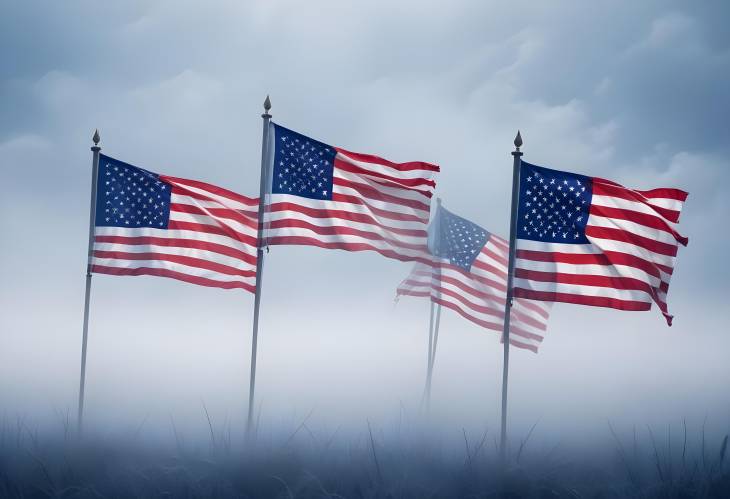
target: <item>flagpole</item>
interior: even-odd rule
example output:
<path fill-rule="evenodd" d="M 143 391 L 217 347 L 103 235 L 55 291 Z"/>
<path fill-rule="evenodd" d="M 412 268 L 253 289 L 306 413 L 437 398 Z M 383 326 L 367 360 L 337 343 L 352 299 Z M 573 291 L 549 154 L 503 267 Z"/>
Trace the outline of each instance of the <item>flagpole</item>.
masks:
<path fill-rule="evenodd" d="M 433 331 L 435 312 L 435 303 L 430 300 L 430 309 L 429 332 L 428 344 L 427 367 L 427 371 L 424 395 L 424 399 L 422 399 L 422 404 L 425 398 L 427 410 L 430 404 L 430 383 L 432 372 L 431 366 L 433 338 Z"/>
<path fill-rule="evenodd" d="M 510 225 L 507 291 L 504 314 L 503 339 L 503 364 L 502 387 L 501 426 L 501 435 L 500 456 L 502 464 L 506 464 L 507 450 L 507 395 L 508 385 L 510 333 L 510 320 L 513 297 L 513 278 L 515 262 L 516 221 L 519 192 L 519 179 L 522 153 L 520 149 L 523 143 L 519 130 L 514 141 L 515 149 L 512 153 L 513 159 L 513 174 Z"/>
<path fill-rule="evenodd" d="M 268 176 L 267 174 L 269 131 L 271 103 L 268 94 L 263 104 L 265 113 L 261 115 L 263 122 L 262 151 L 258 215 L 257 250 L 256 281 L 253 324 L 252 343 L 250 369 L 250 380 L 248 410 L 246 433 L 249 438 L 253 435 L 253 417 L 256 371 L 259 315 L 261 296 L 264 256 L 264 244 L 263 237 L 265 206 Z"/>
<path fill-rule="evenodd" d="M 80 374 L 77 422 L 79 436 L 82 432 L 85 386 L 86 364 L 88 331 L 92 270 L 92 265 L 96 208 L 97 180 L 98 174 L 99 156 L 101 148 L 98 145 L 100 138 L 98 131 L 96 129 L 92 139 L 94 144 L 91 148 L 93 154 L 92 159 L 92 176 L 90 202 L 88 238 L 87 263 L 83 325 Z"/>
<path fill-rule="evenodd" d="M 440 324 L 441 308 L 441 304 L 436 304 L 436 314 L 435 323 L 433 320 L 433 309 L 432 307 L 432 326 L 433 342 L 430 351 L 429 365 L 427 383 L 427 411 L 430 412 L 431 392 L 433 371 L 434 367 L 439 328 Z"/>

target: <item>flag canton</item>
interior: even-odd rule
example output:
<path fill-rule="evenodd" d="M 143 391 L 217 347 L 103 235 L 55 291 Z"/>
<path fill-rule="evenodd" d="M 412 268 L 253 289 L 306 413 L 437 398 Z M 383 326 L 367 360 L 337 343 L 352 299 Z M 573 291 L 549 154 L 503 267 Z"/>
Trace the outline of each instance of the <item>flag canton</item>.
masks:
<path fill-rule="evenodd" d="M 313 199 L 328 200 L 332 199 L 334 160 L 337 151 L 332 147 L 287 129 L 278 125 L 274 125 L 274 159 L 272 185 L 272 193 L 290 194 Z"/>
<path fill-rule="evenodd" d="M 584 244 L 589 242 L 585 234 L 585 229 L 589 215 L 592 196 L 592 182 L 590 177 L 545 168 L 523 162 L 520 174 L 520 192 L 517 225 L 517 238 L 548 242 Z"/>
<path fill-rule="evenodd" d="M 451 264 L 468 271 L 491 235 L 485 229 L 465 219 L 450 212 L 442 207 L 439 207 L 436 223 L 436 238 L 432 246 L 431 251 L 435 256 L 448 259 Z"/>
<path fill-rule="evenodd" d="M 100 154 L 97 184 L 97 204 L 95 226 L 111 226 L 131 228 L 146 227 L 167 229 L 169 220 L 171 192 L 171 186 L 160 179 L 159 175 Z"/>

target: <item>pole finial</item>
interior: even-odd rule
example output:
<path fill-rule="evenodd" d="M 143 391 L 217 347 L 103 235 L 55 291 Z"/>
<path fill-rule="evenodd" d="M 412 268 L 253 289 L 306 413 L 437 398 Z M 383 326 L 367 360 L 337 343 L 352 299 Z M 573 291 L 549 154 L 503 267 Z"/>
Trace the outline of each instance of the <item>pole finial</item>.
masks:
<path fill-rule="evenodd" d="M 267 96 L 264 102 L 263 106 L 266 112 L 268 113 L 268 111 L 272 108 L 271 103 L 269 95 L 267 93 Z"/>
<path fill-rule="evenodd" d="M 100 136 L 98 130 L 99 129 L 96 129 L 92 138 L 92 142 L 93 141 L 95 146 L 98 146 L 98 144 L 100 141 Z"/>
<path fill-rule="evenodd" d="M 517 134 L 514 140 L 514 144 L 516 148 L 517 151 L 519 151 L 521 146 L 523 145 L 523 143 L 520 131 L 518 130 Z"/>
<path fill-rule="evenodd" d="M 442 201 L 440 197 L 437 197 L 436 200 L 438 205 L 440 206 L 442 203 Z"/>

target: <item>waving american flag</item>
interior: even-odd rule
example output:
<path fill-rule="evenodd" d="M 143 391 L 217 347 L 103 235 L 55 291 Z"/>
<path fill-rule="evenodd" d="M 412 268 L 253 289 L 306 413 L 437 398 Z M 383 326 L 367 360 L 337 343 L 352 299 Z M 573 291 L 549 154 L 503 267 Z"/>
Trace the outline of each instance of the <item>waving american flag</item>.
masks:
<path fill-rule="evenodd" d="M 92 265 L 92 273 L 133 276 L 152 275 L 172 278 L 200 285 L 229 289 L 240 288 L 254 293 L 256 274 L 257 208 L 259 199 L 249 198 L 207 183 L 157 174 L 100 154 L 97 184 L 97 196 Z"/>
<path fill-rule="evenodd" d="M 266 227 L 265 235 L 267 244 L 274 245 L 294 244 L 352 251 L 372 250 L 388 257 L 406 261 L 428 261 L 426 242 L 431 197 L 435 187 L 434 174 L 440 170 L 438 166 L 422 162 L 395 163 L 376 156 L 355 153 L 328 145 L 272 123 L 271 130 L 273 152 L 270 179 L 270 197 L 267 204 Z"/>
<path fill-rule="evenodd" d="M 434 302 L 455 311 L 468 320 L 484 328 L 502 332 L 507 284 L 508 242 L 481 227 L 447 210 L 439 204 L 433 221 L 429 228 L 429 247 L 433 258 L 427 263 L 417 262 L 409 275 L 397 288 L 397 295 L 428 297 Z M 510 345 L 536 352 L 546 333 L 551 304 L 519 298 L 514 300 L 510 318 Z"/>
<path fill-rule="evenodd" d="M 549 169 L 523 162 L 521 166 L 514 288 L 515 296 L 539 300 L 574 303 L 626 310 L 648 310 L 656 303 L 670 326 L 672 319 L 667 307 L 667 293 L 679 245 L 687 245 L 688 239 L 678 233 L 677 224 L 687 193 L 678 189 L 664 188 L 642 191 L 627 188 L 608 180 Z"/>

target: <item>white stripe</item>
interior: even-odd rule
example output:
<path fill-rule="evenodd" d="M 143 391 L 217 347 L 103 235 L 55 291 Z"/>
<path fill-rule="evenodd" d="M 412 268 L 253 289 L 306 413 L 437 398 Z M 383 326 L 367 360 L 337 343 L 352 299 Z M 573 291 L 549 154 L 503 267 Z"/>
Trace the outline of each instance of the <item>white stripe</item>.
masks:
<path fill-rule="evenodd" d="M 200 200 L 190 196 L 175 194 L 171 197 L 171 204 L 177 204 L 195 206 L 204 209 L 223 209 L 230 210 L 236 213 L 247 217 L 255 221 L 257 217 L 257 207 L 249 207 L 245 209 L 234 208 L 222 204 L 216 201 L 208 201 Z"/>
<path fill-rule="evenodd" d="M 197 277 L 201 277 L 223 282 L 240 282 L 255 285 L 255 276 L 250 277 L 246 277 L 224 274 L 209 270 L 177 263 L 159 260 L 128 260 L 105 258 L 98 258 L 94 257 L 92 260 L 93 265 L 97 265 L 109 267 L 129 269 L 147 268 L 162 269 L 170 270 Z"/>
<path fill-rule="evenodd" d="M 362 169 L 395 178 L 408 180 L 413 179 L 422 179 L 431 180 L 436 172 L 430 170 L 422 169 L 408 170 L 402 171 L 384 164 L 373 162 L 367 162 L 359 160 L 347 155 L 347 153 L 342 151 L 337 151 L 336 159 L 349 163 Z M 416 187 L 420 189 L 433 189 L 427 185 Z"/>
<path fill-rule="evenodd" d="M 267 238 L 284 237 L 304 237 L 311 238 L 326 243 L 365 244 L 381 250 L 391 250 L 401 255 L 405 256 L 421 258 L 427 258 L 428 256 L 425 246 L 423 250 L 404 248 L 392 244 L 388 241 L 368 239 L 359 236 L 349 235 L 323 235 L 317 234 L 308 229 L 296 228 L 277 228 L 268 230 Z"/>
<path fill-rule="evenodd" d="M 390 239 L 412 244 L 426 244 L 426 233 L 420 236 L 405 235 L 393 231 L 386 227 L 381 227 L 374 223 L 356 222 L 344 219 L 332 217 L 328 218 L 313 218 L 306 214 L 291 210 L 285 210 L 287 211 L 273 212 L 269 214 L 269 227 L 266 232 L 272 230 L 270 226 L 273 222 L 283 220 L 281 221 L 299 220 L 310 224 L 316 227 L 336 227 L 349 228 L 377 234 Z"/>
<path fill-rule="evenodd" d="M 680 213 L 682 211 L 684 202 L 676 199 L 671 198 L 659 197 L 649 197 L 645 195 L 644 196 L 648 203 L 666 209 Z"/>
<path fill-rule="evenodd" d="M 298 206 L 315 210 L 340 211 L 356 214 L 369 216 L 382 225 L 388 227 L 402 229 L 421 230 L 426 231 L 427 225 L 426 219 L 412 221 L 404 220 L 399 220 L 374 214 L 367 206 L 359 204 L 329 201 L 315 200 L 287 194 L 271 194 L 272 204 L 283 203 L 288 203 Z M 274 217 L 280 210 L 271 210 L 266 217 Z M 416 215 L 412 212 L 398 212 L 395 210 L 388 210 L 394 213 L 409 215 Z M 334 215 L 324 214 L 321 218 L 330 218 Z"/>
<path fill-rule="evenodd" d="M 591 205 L 593 205 L 632 211 L 654 216 L 666 222 L 669 226 L 675 230 L 677 229 L 677 224 L 674 223 L 667 219 L 654 209 L 646 204 L 637 201 L 633 201 L 618 197 L 598 195 L 594 194 L 591 201 Z"/>
<path fill-rule="evenodd" d="M 338 194 L 352 196 L 361 200 L 367 206 L 389 212 L 393 212 L 411 214 L 425 220 L 429 217 L 428 205 L 422 209 L 409 206 L 400 205 L 394 202 L 375 199 L 359 192 L 353 188 L 339 185 L 333 185 L 333 193 Z"/>
<path fill-rule="evenodd" d="M 224 265 L 241 270 L 255 270 L 255 266 L 241 259 L 222 254 L 214 251 L 189 248 L 172 247 L 156 245 L 134 245 L 111 243 L 94 243 L 94 251 L 112 251 L 130 253 L 154 253 L 164 255 L 181 256 L 195 258 Z M 248 255 L 255 256 L 255 250 Z"/>
<path fill-rule="evenodd" d="M 576 264 L 557 262 L 548 262 L 517 258 L 516 261 L 516 268 L 543 272 L 598 276 L 613 278 L 633 278 L 649 284 L 653 287 L 659 287 L 661 280 L 649 274 L 638 268 L 624 265 L 606 265 L 584 264 Z"/>
<path fill-rule="evenodd" d="M 626 220 L 617 218 L 610 218 L 590 214 L 586 225 L 590 226 L 603 227 L 608 228 L 617 229 L 646 238 L 674 246 L 678 246 L 678 242 L 672 234 L 663 230 L 649 227 L 641 224 Z"/>
<path fill-rule="evenodd" d="M 255 254 L 256 248 L 253 246 L 227 236 L 220 235 L 188 230 L 159 229 L 140 227 L 142 228 L 102 227 L 96 227 L 95 234 L 97 236 L 145 237 L 152 237 L 170 239 L 182 239 L 195 240 L 212 243 L 219 244 L 237 249 L 243 252 Z"/>
<path fill-rule="evenodd" d="M 360 184 L 371 187 L 386 195 L 406 200 L 416 201 L 430 205 L 430 198 L 422 192 L 402 187 L 394 187 L 390 185 L 385 185 L 373 179 L 357 174 L 341 170 L 335 169 L 333 177 L 339 178 L 349 182 Z M 341 187 L 336 185 L 334 187 Z"/>
<path fill-rule="evenodd" d="M 591 244 L 579 244 L 561 243 L 543 242 L 524 239 L 516 239 L 516 250 L 524 250 L 545 252 L 573 254 L 600 254 L 602 253 L 601 249 Z"/>
<path fill-rule="evenodd" d="M 258 199 L 252 199 L 250 204 L 219 195 L 196 186 L 186 184 L 181 181 L 174 181 L 166 180 L 166 181 L 179 188 L 203 195 L 217 201 L 222 206 L 236 210 L 249 211 L 253 208 L 255 210 L 258 206 Z M 184 193 L 180 194 L 173 192 L 172 196 L 184 196 Z"/>
<path fill-rule="evenodd" d="M 643 291 L 633 290 L 621 290 L 613 288 L 595 286 L 566 284 L 553 282 L 544 282 L 514 277 L 514 288 L 544 292 L 563 293 L 579 296 L 586 296 L 610 298 L 627 301 L 635 301 L 648 303 L 652 303 L 652 297 Z"/>
<path fill-rule="evenodd" d="M 211 227 L 226 228 L 244 235 L 256 237 L 257 233 L 257 229 L 253 228 L 231 219 L 224 219 L 207 215 L 202 215 L 171 211 L 170 214 L 170 221 L 188 222 L 211 226 Z"/>
<path fill-rule="evenodd" d="M 617 252 L 641 258 L 648 262 L 661 265 L 668 267 L 673 268 L 676 258 L 666 255 L 654 252 L 645 248 L 629 243 L 610 239 L 606 239 L 594 236 L 591 236 L 587 238 L 601 253 L 609 251 Z"/>

